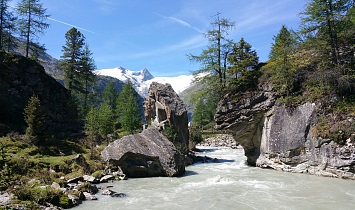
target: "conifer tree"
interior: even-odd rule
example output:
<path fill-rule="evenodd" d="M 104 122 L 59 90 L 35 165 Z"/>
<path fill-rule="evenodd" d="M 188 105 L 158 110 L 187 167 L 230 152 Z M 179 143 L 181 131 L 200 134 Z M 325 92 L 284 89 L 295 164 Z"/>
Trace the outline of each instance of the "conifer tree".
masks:
<path fill-rule="evenodd" d="M 13 31 L 11 30 L 14 24 L 15 19 L 16 20 L 13 15 L 8 9 L 9 0 L 0 0 L 0 50 L 3 50 L 6 37 L 9 35 L 7 34 Z"/>
<path fill-rule="evenodd" d="M 29 57 L 29 53 L 32 46 L 37 49 L 37 47 L 41 45 L 32 45 L 36 42 L 34 40 L 39 34 L 43 34 L 45 29 L 49 27 L 49 24 L 45 22 L 49 16 L 46 12 L 46 10 L 40 2 L 40 0 L 21 0 L 17 5 L 17 11 L 19 18 L 19 26 L 20 34 L 24 37 L 26 41 L 25 54 L 26 57 Z M 41 52 L 43 50 L 40 48 Z"/>
<path fill-rule="evenodd" d="M 86 44 L 84 49 L 83 56 L 81 60 L 82 64 L 80 69 L 79 76 L 81 79 L 82 84 L 83 82 L 83 90 L 81 91 L 84 95 L 83 112 L 87 114 L 88 101 L 88 97 L 91 92 L 90 91 L 90 87 L 92 87 L 95 81 L 95 74 L 92 72 L 94 71 L 96 67 L 95 62 L 92 56 L 92 54 L 89 48 L 88 44 Z"/>
<path fill-rule="evenodd" d="M 233 43 L 231 40 L 227 39 L 228 31 L 234 27 L 235 23 L 223 18 L 221 20 L 218 13 L 215 20 L 211 24 L 213 28 L 206 33 L 205 36 L 209 41 L 210 45 L 199 55 L 188 55 L 190 61 L 199 63 L 201 64 L 201 68 L 193 73 L 197 81 L 204 83 L 209 91 L 219 92 L 218 96 L 223 91 L 226 86 L 226 80 L 228 65 L 228 56 L 232 49 Z M 202 72 L 205 76 L 200 78 L 199 76 Z"/>
<path fill-rule="evenodd" d="M 81 92 L 82 90 L 79 72 L 81 72 L 82 63 L 82 59 L 84 54 L 83 48 L 85 44 L 85 38 L 83 34 L 75 28 L 73 26 L 65 35 L 66 42 L 62 50 L 63 54 L 61 57 L 60 67 L 65 73 L 64 78 L 65 76 L 65 86 L 71 93 L 72 91 Z"/>
<path fill-rule="evenodd" d="M 132 134 L 133 133 L 137 130 L 141 128 L 142 124 L 142 120 L 140 115 L 139 102 L 137 94 L 134 89 L 130 80 L 128 80 L 126 84 L 124 84 L 122 91 L 119 95 L 118 99 L 117 100 L 117 110 L 119 122 L 124 130 Z"/>
<path fill-rule="evenodd" d="M 39 100 L 38 96 L 34 95 L 29 99 L 27 106 L 24 109 L 25 123 L 26 121 L 27 126 L 26 133 L 26 137 L 29 142 L 36 145 L 43 143 L 44 139 L 45 120 L 45 116 L 40 104 L 40 100 Z"/>
<path fill-rule="evenodd" d="M 302 17 L 302 28 L 301 32 L 311 37 L 315 37 L 316 35 L 323 38 L 328 44 L 331 50 L 330 50 L 329 54 L 331 54 L 333 64 L 336 65 L 341 64 L 339 47 L 339 34 L 342 29 L 343 31 L 343 24 L 344 16 L 348 13 L 349 9 L 353 7 L 353 0 L 311 0 L 307 5 L 305 11 L 301 13 Z"/>

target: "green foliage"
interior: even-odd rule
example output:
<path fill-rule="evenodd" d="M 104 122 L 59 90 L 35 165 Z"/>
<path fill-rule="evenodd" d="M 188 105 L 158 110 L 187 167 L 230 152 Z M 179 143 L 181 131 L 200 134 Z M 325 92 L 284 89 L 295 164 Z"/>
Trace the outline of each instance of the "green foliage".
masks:
<path fill-rule="evenodd" d="M 44 143 L 45 137 L 45 131 L 44 133 L 45 125 L 45 116 L 40 104 L 40 100 L 39 100 L 38 96 L 33 95 L 30 99 L 27 105 L 24 110 L 25 121 L 27 125 L 26 134 L 27 139 L 30 143 L 38 145 Z"/>
<path fill-rule="evenodd" d="M 40 0 L 20 0 L 16 7 L 17 12 L 20 18 L 19 17 L 18 27 L 20 31 L 21 36 L 23 36 L 26 40 L 26 57 L 29 57 L 30 50 L 32 47 L 32 53 L 36 53 L 38 49 L 42 50 L 38 44 L 34 44 L 34 38 L 36 38 L 38 34 L 43 34 L 44 30 L 49 27 L 49 24 L 45 22 L 48 18 L 50 16 L 46 14 L 46 10 L 40 2 Z"/>
<path fill-rule="evenodd" d="M 219 14 L 217 14 L 216 19 L 211 23 L 212 29 L 208 31 L 205 35 L 209 41 L 210 45 L 199 55 L 188 55 L 191 62 L 196 62 L 201 64 L 201 68 L 193 73 L 197 82 L 204 84 L 210 91 L 216 92 L 219 97 L 222 97 L 221 94 L 226 86 L 227 81 L 228 59 L 228 55 L 232 50 L 233 42 L 227 39 L 228 31 L 234 27 L 235 23 L 223 18 L 221 19 L 219 18 Z"/>
<path fill-rule="evenodd" d="M 201 143 L 204 140 L 202 136 L 202 132 L 201 131 L 196 129 L 192 129 L 191 131 L 190 129 L 190 140 L 195 144 Z"/>
<path fill-rule="evenodd" d="M 113 82 L 111 81 L 109 81 L 105 87 L 103 92 L 102 95 L 102 100 L 109 105 L 114 112 L 117 106 L 118 91 L 116 89 Z"/>
<path fill-rule="evenodd" d="M 128 80 L 126 84 L 123 87 L 123 89 L 119 96 L 117 100 L 117 111 L 119 122 L 124 130 L 132 134 L 138 130 L 142 129 L 142 121 L 141 119 L 139 106 L 138 104 L 139 102 L 137 94 L 133 88 L 130 80 Z"/>
<path fill-rule="evenodd" d="M 12 42 L 9 42 L 9 37 L 12 37 L 14 30 L 14 26 L 16 18 L 13 15 L 9 10 L 9 1 L 11 0 L 0 0 L 0 50 L 8 49 L 10 47 Z"/>
<path fill-rule="evenodd" d="M 174 127 L 175 126 L 170 125 L 166 125 L 162 133 L 162 134 L 172 142 L 175 144 L 177 141 L 178 136 L 176 131 Z"/>

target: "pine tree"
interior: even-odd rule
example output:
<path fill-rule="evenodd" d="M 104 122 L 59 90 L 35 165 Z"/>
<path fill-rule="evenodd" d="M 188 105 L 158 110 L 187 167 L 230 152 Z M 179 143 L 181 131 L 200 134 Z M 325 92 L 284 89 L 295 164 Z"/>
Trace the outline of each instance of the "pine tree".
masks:
<path fill-rule="evenodd" d="M 38 96 L 34 95 L 29 99 L 29 101 L 27 105 L 24 109 L 25 123 L 26 121 L 27 126 L 26 133 L 26 137 L 29 142 L 36 145 L 42 144 L 44 140 L 45 118 L 45 116 L 40 104 L 40 100 L 39 100 Z"/>
<path fill-rule="evenodd" d="M 63 54 L 61 57 L 60 67 L 65 73 L 64 78 L 65 76 L 65 85 L 67 89 L 71 92 L 81 92 L 82 88 L 79 74 L 81 70 L 82 64 L 82 60 L 84 53 L 83 48 L 85 44 L 85 38 L 83 34 L 75 28 L 71 28 L 65 35 L 66 40 L 66 44 L 64 45 L 62 50 Z"/>
<path fill-rule="evenodd" d="M 33 45 L 34 41 L 34 38 L 38 36 L 39 34 L 43 34 L 45 29 L 49 27 L 49 24 L 45 22 L 49 16 L 46 14 L 46 10 L 40 2 L 40 0 L 21 0 L 17 5 L 17 11 L 19 18 L 20 16 L 19 23 L 19 28 L 21 36 L 25 37 L 26 43 L 26 47 L 25 56 L 29 58 L 29 54 L 31 47 L 36 47 L 36 45 Z M 38 43 L 37 46 L 41 46 Z"/>
<path fill-rule="evenodd" d="M 273 38 L 275 43 L 272 43 L 272 47 L 269 56 L 270 60 L 264 69 L 268 69 L 272 72 L 271 75 L 271 79 L 273 86 L 277 91 L 281 95 L 289 95 L 292 91 L 294 87 L 294 77 L 295 71 L 293 55 L 297 49 L 297 43 L 296 38 L 291 31 L 288 30 L 286 26 L 283 25 L 280 30 L 278 34 Z"/>
<path fill-rule="evenodd" d="M 192 122 L 194 126 L 203 126 L 205 121 L 206 110 L 205 103 L 203 98 L 199 98 L 196 103 L 193 114 Z"/>
<path fill-rule="evenodd" d="M 88 101 L 88 97 L 91 92 L 90 91 L 90 87 L 92 87 L 95 81 L 95 74 L 92 72 L 96 69 L 94 58 L 93 60 L 92 54 L 89 48 L 88 44 L 86 44 L 85 47 L 83 54 L 82 61 L 81 59 L 82 64 L 80 65 L 82 65 L 79 71 L 79 76 L 81 79 L 82 84 L 83 82 L 83 89 L 82 93 L 84 94 L 83 112 L 87 114 Z"/>
<path fill-rule="evenodd" d="M 119 94 L 112 81 L 109 81 L 105 87 L 103 92 L 102 95 L 103 102 L 108 104 L 109 105 L 111 109 L 115 110 L 117 106 L 117 99 Z"/>
<path fill-rule="evenodd" d="M 117 100 L 117 110 L 119 122 L 124 130 L 132 134 L 133 133 L 137 130 L 141 128 L 142 124 L 142 120 L 140 114 L 140 110 L 138 104 L 139 100 L 130 80 L 128 80 L 126 84 L 124 84 L 122 91 L 119 95 L 119 96 Z"/>
<path fill-rule="evenodd" d="M 114 131 L 114 116 L 113 111 L 109 104 L 106 103 L 106 102 L 102 102 L 98 110 L 98 117 L 99 129 L 99 133 L 102 137 L 106 138 L 108 134 L 112 134 Z"/>

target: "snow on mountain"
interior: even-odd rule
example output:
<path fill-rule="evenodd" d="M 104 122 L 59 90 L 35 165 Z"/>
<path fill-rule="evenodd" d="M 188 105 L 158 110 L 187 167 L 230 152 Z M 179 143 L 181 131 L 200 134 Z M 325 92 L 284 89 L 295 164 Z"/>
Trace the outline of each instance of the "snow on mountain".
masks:
<path fill-rule="evenodd" d="M 147 69 L 144 69 L 140 71 L 134 71 L 126 69 L 122 67 L 117 67 L 112 69 L 108 69 L 96 70 L 96 74 L 100 75 L 109 76 L 113 77 L 125 82 L 130 79 L 133 85 L 136 90 L 141 96 L 146 97 L 148 92 L 149 86 L 153 81 L 165 84 L 165 83 L 169 83 L 178 94 L 189 87 L 192 81 L 193 77 L 192 75 L 182 75 L 175 77 L 153 77 Z"/>

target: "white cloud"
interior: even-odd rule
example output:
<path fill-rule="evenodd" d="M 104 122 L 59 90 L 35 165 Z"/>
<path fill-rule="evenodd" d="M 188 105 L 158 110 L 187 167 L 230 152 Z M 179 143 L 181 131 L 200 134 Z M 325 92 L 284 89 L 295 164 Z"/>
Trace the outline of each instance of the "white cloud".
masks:
<path fill-rule="evenodd" d="M 203 31 L 199 29 L 198 28 L 193 26 L 187 22 L 178 18 L 171 16 L 165 16 L 161 14 L 157 13 L 153 13 L 160 16 L 166 19 L 172 20 L 174 22 L 179 24 L 183 26 L 191 29 L 199 33 L 203 33 Z"/>

